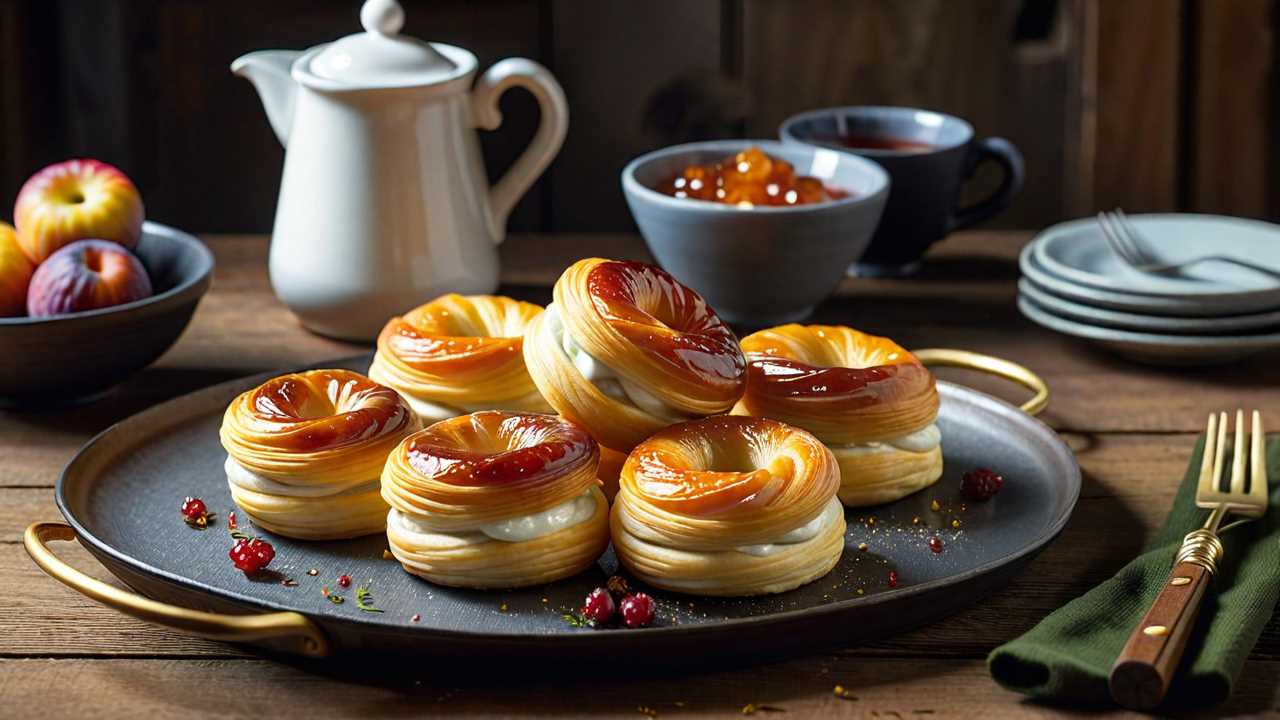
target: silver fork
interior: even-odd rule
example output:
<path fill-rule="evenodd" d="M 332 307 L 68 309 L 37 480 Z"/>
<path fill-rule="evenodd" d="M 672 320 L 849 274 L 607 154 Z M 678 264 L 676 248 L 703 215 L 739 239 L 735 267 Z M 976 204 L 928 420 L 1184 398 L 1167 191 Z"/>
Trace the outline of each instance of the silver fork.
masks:
<path fill-rule="evenodd" d="M 1244 412 L 1237 409 L 1233 456 L 1229 488 L 1221 489 L 1227 440 L 1227 413 L 1210 414 L 1196 495 L 1196 506 L 1212 510 L 1203 527 L 1186 535 L 1167 580 L 1152 606 L 1132 634 L 1111 670 L 1110 689 L 1113 699 L 1125 707 L 1147 711 L 1159 704 L 1166 694 L 1194 624 L 1201 600 L 1223 554 L 1223 547 L 1218 537 L 1220 525 L 1229 512 L 1250 519 L 1261 517 L 1267 509 L 1267 482 L 1265 451 L 1265 437 L 1259 412 L 1253 411 L 1248 462 L 1245 455 Z M 1246 464 L 1251 471 L 1249 487 L 1245 486 Z"/>
<path fill-rule="evenodd" d="M 1124 262 L 1139 271 L 1151 274 L 1162 275 L 1176 274 L 1184 268 L 1208 261 L 1226 262 L 1280 279 L 1280 270 L 1225 255 L 1208 255 L 1174 263 L 1163 263 L 1150 251 L 1150 244 L 1130 221 L 1121 209 L 1117 208 L 1114 212 L 1098 212 L 1097 221 L 1109 246 Z"/>

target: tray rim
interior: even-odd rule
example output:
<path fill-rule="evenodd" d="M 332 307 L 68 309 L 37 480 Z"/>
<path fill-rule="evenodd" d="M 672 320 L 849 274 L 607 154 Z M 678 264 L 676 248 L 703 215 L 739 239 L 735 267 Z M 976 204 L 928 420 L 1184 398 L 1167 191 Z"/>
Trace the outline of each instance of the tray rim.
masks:
<path fill-rule="evenodd" d="M 235 386 L 260 382 L 281 374 L 338 365 L 373 357 L 371 352 L 335 358 L 297 368 L 273 370 L 224 381 L 165 400 L 108 426 L 88 440 L 71 458 L 60 473 L 55 486 L 55 503 L 66 522 L 74 529 L 78 539 L 94 556 L 105 555 L 133 571 L 188 592 L 209 596 L 258 612 L 298 612 L 323 628 L 332 624 L 382 632 L 394 628 L 424 642 L 435 636 L 468 642 L 528 644 L 553 642 L 562 645 L 596 645 L 606 638 L 644 637 L 655 640 L 722 633 L 736 629 L 831 617 L 933 592 L 980 578 L 1034 556 L 1060 534 L 1077 506 L 1082 484 L 1081 469 L 1074 453 L 1050 426 L 1002 399 L 959 384 L 938 380 L 937 385 L 944 401 L 951 394 L 1020 423 L 1031 422 L 1030 427 L 1069 461 L 1064 509 L 1029 542 L 1016 550 L 959 573 L 914 585 L 812 607 L 793 609 L 742 618 L 730 618 L 700 623 L 640 628 L 609 628 L 607 632 L 514 633 L 450 629 L 402 624 L 375 623 L 358 618 L 317 615 L 261 598 L 202 585 L 184 576 L 154 567 L 109 544 L 89 531 L 71 511 L 66 496 L 66 485 L 75 465 L 123 424 L 140 419 L 200 394 L 211 394 Z M 124 580 L 108 565 L 103 564 L 117 579 Z"/>

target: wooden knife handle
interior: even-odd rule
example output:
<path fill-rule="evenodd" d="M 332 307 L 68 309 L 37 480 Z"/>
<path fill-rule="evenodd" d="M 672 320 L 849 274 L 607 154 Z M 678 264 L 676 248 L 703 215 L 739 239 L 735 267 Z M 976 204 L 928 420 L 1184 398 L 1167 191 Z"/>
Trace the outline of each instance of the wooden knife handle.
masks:
<path fill-rule="evenodd" d="M 1194 627 L 1201 601 L 1213 574 L 1200 564 L 1182 561 L 1176 564 L 1150 609 L 1131 635 L 1112 668 L 1109 680 L 1110 695 L 1119 704 L 1130 709 L 1147 710 L 1155 707 L 1164 699 L 1184 651 L 1187 640 Z"/>

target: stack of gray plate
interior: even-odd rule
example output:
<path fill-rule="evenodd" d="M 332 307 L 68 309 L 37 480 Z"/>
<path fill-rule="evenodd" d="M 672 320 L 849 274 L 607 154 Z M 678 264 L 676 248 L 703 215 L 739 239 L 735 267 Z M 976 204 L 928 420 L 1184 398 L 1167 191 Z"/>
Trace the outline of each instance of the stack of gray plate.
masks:
<path fill-rule="evenodd" d="M 1095 220 L 1091 218 L 1056 225 L 1036 236 L 1020 255 L 1019 310 L 1033 322 L 1061 333 L 1089 340 L 1136 360 L 1164 364 L 1199 364 L 1232 360 L 1267 349 L 1280 348 L 1280 279 L 1227 262 L 1209 261 L 1192 265 L 1172 275 L 1152 275 L 1130 268 L 1108 246 Z M 1131 221 L 1160 262 L 1179 262 L 1207 255 L 1226 255 L 1280 270 L 1280 226 L 1263 222 L 1211 215 L 1166 214 L 1129 216 Z"/>

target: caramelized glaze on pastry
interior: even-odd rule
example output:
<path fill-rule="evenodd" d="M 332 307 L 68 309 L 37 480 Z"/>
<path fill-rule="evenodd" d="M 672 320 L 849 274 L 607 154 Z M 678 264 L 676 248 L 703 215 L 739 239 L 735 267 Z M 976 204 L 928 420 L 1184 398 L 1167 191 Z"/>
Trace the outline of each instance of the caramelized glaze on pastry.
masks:
<path fill-rule="evenodd" d="M 661 428 L 687 419 L 726 412 L 733 407 L 745 388 L 745 360 L 733 333 L 696 292 L 684 286 L 661 269 L 647 264 L 590 258 L 579 261 L 566 270 L 554 287 L 554 304 L 529 324 L 524 351 L 530 374 L 549 404 L 560 414 L 587 429 L 603 446 L 625 453 Z"/>
<path fill-rule="evenodd" d="M 660 588 L 703 595 L 740 596 L 784 592 L 814 580 L 832 570 L 843 552 L 845 525 L 843 509 L 836 497 L 840 474 L 831 452 L 809 433 L 774 420 L 739 416 L 718 416 L 674 425 L 659 432 L 632 450 L 620 475 L 620 490 L 610 514 L 614 546 L 621 563 L 638 578 Z"/>
<path fill-rule="evenodd" d="M 538 305 L 500 296 L 464 296 L 449 293 L 389 321 L 378 338 L 377 351 L 369 372 L 370 377 L 399 391 L 426 424 L 480 409 L 499 409 L 536 412 L 551 412 L 528 374 L 522 352 L 523 336 L 529 322 L 543 311 Z"/>
<path fill-rule="evenodd" d="M 228 455 L 225 467 L 233 500 L 255 524 L 276 534 L 303 539 L 339 539 L 381 532 L 385 525 L 386 505 L 380 498 L 378 481 L 387 456 L 406 435 L 421 427 L 415 415 L 395 391 L 348 370 L 317 370 L 280 376 L 238 396 L 226 410 L 219 435 Z"/>
<path fill-rule="evenodd" d="M 390 549 L 406 571 L 442 585 L 481 588 L 505 588 L 541 584 L 578 573 L 596 561 L 609 542 L 608 505 L 597 480 L 599 448 L 586 431 L 553 415 L 493 411 L 482 411 L 442 421 L 405 439 L 388 459 L 382 477 L 382 494 L 391 509 L 386 522 Z"/>
<path fill-rule="evenodd" d="M 832 450 L 840 465 L 842 480 L 840 498 L 848 506 L 860 506 L 890 502 L 936 482 L 942 471 L 940 435 L 935 424 L 939 403 L 934 377 L 915 356 L 887 338 L 869 335 L 847 327 L 789 324 L 757 332 L 743 339 L 742 346 L 748 358 L 748 388 L 735 413 L 773 418 L 809 430 Z"/>

